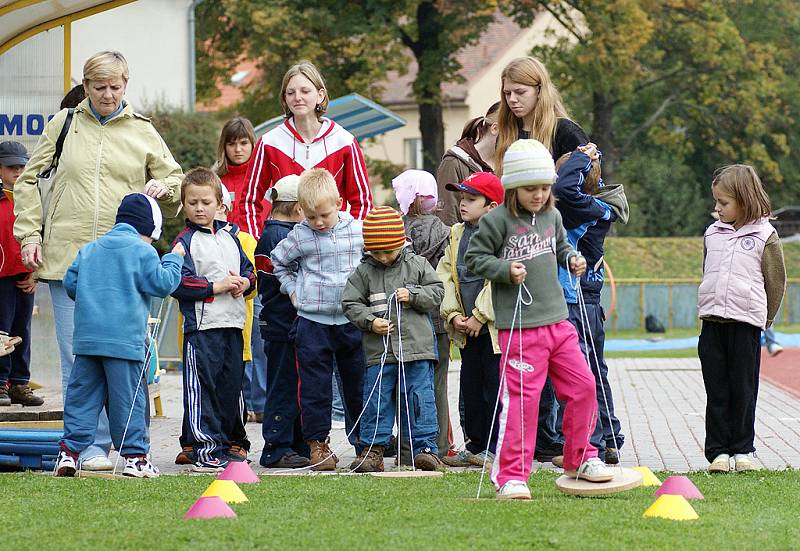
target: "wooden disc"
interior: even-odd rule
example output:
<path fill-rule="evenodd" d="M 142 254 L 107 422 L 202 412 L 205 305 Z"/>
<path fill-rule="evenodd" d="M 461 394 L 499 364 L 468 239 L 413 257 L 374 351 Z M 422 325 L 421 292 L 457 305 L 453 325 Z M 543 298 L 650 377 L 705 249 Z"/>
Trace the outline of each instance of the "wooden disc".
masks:
<path fill-rule="evenodd" d="M 428 477 L 441 477 L 444 473 L 440 471 L 404 470 L 400 471 L 391 471 L 370 473 L 374 476 L 381 478 L 405 478 Z"/>
<path fill-rule="evenodd" d="M 615 474 L 614 478 L 610 482 L 599 483 L 591 482 L 564 475 L 560 476 L 555 482 L 556 486 L 561 492 L 572 495 L 583 496 L 595 496 L 611 494 L 626 491 L 637 487 L 641 485 L 643 481 L 642 474 L 632 469 L 617 467 L 612 468 Z"/>
<path fill-rule="evenodd" d="M 75 473 L 75 477 L 80 478 L 96 478 L 118 480 L 131 480 L 136 479 L 136 477 L 124 476 L 120 473 L 116 474 L 110 471 L 94 471 L 80 470 Z"/>

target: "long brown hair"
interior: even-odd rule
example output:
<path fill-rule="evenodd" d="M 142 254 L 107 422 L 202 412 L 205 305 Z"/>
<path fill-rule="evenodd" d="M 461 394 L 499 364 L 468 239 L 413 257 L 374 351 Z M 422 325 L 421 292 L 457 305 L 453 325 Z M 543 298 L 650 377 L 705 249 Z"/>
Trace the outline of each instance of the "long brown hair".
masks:
<path fill-rule="evenodd" d="M 519 138 L 519 120 L 508 105 L 503 91 L 504 83 L 508 81 L 538 88 L 538 98 L 535 106 L 524 122 L 530 123 L 531 129 L 530 138 L 540 141 L 552 152 L 552 144 L 559 118 L 568 118 L 568 114 L 563 105 L 560 94 L 553 84 L 545 66 L 538 60 L 532 57 L 521 57 L 511 61 L 502 71 L 500 92 L 501 98 L 498 120 L 499 134 L 495 157 L 495 171 L 498 176 L 502 175 L 503 157 L 509 146 Z"/>
<path fill-rule="evenodd" d="M 764 217 L 770 217 L 772 212 L 770 200 L 757 173 L 752 166 L 743 164 L 735 164 L 721 167 L 715 171 L 712 183 L 712 188 L 716 187 L 720 192 L 733 198 L 738 206 L 743 217 L 743 223 L 747 224 Z"/>
<path fill-rule="evenodd" d="M 471 119 L 465 123 L 460 140 L 468 139 L 474 143 L 478 142 L 489 132 L 491 125 L 497 122 L 498 112 L 500 106 L 500 102 L 495 102 L 487 111 L 485 115 Z"/>
<path fill-rule="evenodd" d="M 221 131 L 217 149 L 217 158 L 216 162 L 212 168 L 218 176 L 225 176 L 228 172 L 228 161 L 225 146 L 229 143 L 242 138 L 247 138 L 253 147 L 255 147 L 256 138 L 254 129 L 252 124 L 247 118 L 241 117 L 235 117 L 226 122 Z"/>

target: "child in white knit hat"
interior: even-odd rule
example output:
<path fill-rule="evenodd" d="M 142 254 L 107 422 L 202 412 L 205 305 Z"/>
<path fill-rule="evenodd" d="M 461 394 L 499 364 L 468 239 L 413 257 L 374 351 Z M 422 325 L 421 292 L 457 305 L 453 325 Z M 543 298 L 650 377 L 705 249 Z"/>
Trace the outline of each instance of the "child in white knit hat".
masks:
<path fill-rule="evenodd" d="M 551 191 L 555 176 L 554 162 L 548 149 L 537 140 L 520 140 L 510 145 L 503 158 L 502 183 L 505 189 L 504 204 L 482 217 L 478 232 L 472 239 L 465 259 L 468 270 L 492 281 L 492 296 L 501 354 L 501 386 L 504 390 L 500 425 L 503 431 L 498 441 L 492 475 L 500 499 L 531 499 L 527 483 L 532 467 L 541 390 L 549 373 L 559 399 L 567 402 L 562 426 L 565 434 L 564 463 L 566 474 L 594 482 L 610 481 L 614 474 L 597 457 L 598 451 L 588 442 L 596 424 L 597 408 L 594 378 L 579 348 L 577 332 L 568 319 L 568 311 L 558 277 L 558 265 L 568 268 L 578 278 L 585 272 L 586 262 L 570 245 Z"/>

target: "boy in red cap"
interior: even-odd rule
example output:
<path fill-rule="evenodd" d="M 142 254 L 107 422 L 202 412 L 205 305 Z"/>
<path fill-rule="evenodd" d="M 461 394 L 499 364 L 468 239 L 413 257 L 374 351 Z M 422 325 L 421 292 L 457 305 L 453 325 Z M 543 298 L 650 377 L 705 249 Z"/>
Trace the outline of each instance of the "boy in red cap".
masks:
<path fill-rule="evenodd" d="M 14 216 L 13 197 L 14 186 L 28 161 L 28 153 L 23 144 L 13 141 L 0 142 L 0 180 L 2 184 L 0 195 L 0 406 L 8 406 L 15 403 L 25 406 L 43 405 L 43 399 L 33 394 L 29 385 L 30 373 L 30 332 L 36 282 L 32 273 L 21 261 L 20 247 L 13 235 Z"/>
<path fill-rule="evenodd" d="M 384 470 L 384 451 L 391 437 L 398 394 L 400 399 L 399 433 L 401 439 L 409 438 L 416 469 L 433 471 L 446 468 L 438 456 L 437 442 L 438 428 L 433 382 L 434 363 L 439 359 L 429 312 L 440 305 L 444 292 L 443 284 L 427 260 L 416 254 L 407 245 L 403 222 L 399 213 L 390 207 L 378 207 L 369 212 L 363 222 L 363 242 L 367 252 L 356 269 L 349 277 L 342 296 L 342 305 L 345 316 L 363 332 L 363 345 L 367 368 L 364 377 L 364 400 L 366 404 L 360 427 L 360 440 L 364 449 L 350 466 L 354 472 L 379 472 Z"/>
<path fill-rule="evenodd" d="M 491 173 L 476 172 L 460 183 L 446 185 L 446 189 L 459 192 L 461 196 L 459 210 L 463 222 L 451 226 L 450 242 L 436 270 L 444 283 L 445 294 L 440 311 L 452 341 L 461 351 L 461 365 L 460 388 L 464 404 L 464 422 L 465 449 L 455 456 L 443 459 L 450 466 L 480 466 L 493 461 L 498 434 L 497 417 L 494 410 L 499 387 L 499 367 L 500 353 L 494 319 L 489 281 L 470 272 L 463 261 L 471 239 L 476 232 L 481 218 L 499 204 L 503 204 L 504 190 L 498 177 Z"/>

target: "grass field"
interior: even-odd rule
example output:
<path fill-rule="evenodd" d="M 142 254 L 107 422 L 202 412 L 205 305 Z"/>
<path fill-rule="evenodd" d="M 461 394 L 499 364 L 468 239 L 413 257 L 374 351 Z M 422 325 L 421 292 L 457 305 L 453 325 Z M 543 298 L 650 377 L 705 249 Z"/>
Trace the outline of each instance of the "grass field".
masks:
<path fill-rule="evenodd" d="M 610 237 L 605 242 L 606 258 L 613 272 L 615 278 L 700 278 L 702 274 L 703 242 L 702 237 L 678 238 L 620 238 Z M 784 253 L 788 278 L 800 278 L 800 242 L 784 243 Z"/>
<path fill-rule="evenodd" d="M 582 549 L 589 545 L 609 549 L 791 549 L 800 542 L 800 501 L 800 471 L 764 472 L 710 476 L 703 472 L 689 475 L 706 499 L 692 502 L 700 520 L 679 522 L 640 516 L 654 502 L 652 486 L 602 498 L 580 498 L 563 495 L 554 486 L 555 473 L 541 470 L 530 478 L 534 499 L 529 502 L 497 502 L 490 485 L 484 486 L 484 499 L 474 500 L 479 475 L 475 473 L 450 473 L 441 478 L 411 479 L 377 479 L 365 476 L 268 477 L 255 485 L 240 485 L 250 502 L 232 506 L 239 518 L 184 521 L 181 516 L 211 482 L 212 477 L 167 476 L 151 481 L 80 479 L 60 479 L 39 475 L 0 474 L 4 526 L 3 549 L 61 549 L 84 548 L 140 549 L 243 549 L 247 548 L 302 549 Z"/>

